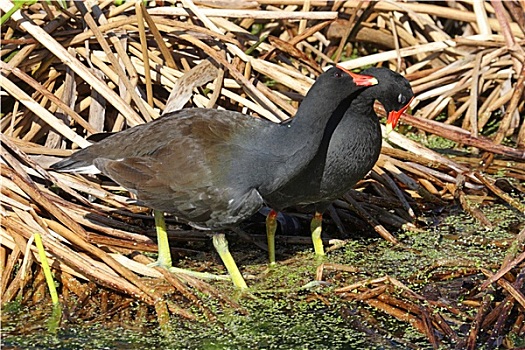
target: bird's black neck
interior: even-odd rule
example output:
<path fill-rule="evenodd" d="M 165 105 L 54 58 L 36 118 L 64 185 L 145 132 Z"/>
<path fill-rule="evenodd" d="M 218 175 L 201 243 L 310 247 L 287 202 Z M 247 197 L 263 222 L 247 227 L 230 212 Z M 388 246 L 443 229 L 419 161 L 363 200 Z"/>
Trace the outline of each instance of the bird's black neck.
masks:
<path fill-rule="evenodd" d="M 324 96 L 320 92 L 316 98 L 305 98 L 301 104 L 294 118 L 289 122 L 282 125 L 282 137 L 286 137 L 289 142 L 307 148 L 311 147 L 318 148 L 322 139 L 333 132 L 338 123 L 339 123 L 355 94 L 350 95 L 340 99 L 339 103 L 334 103 L 333 96 Z M 322 101 L 331 101 L 327 103 Z"/>

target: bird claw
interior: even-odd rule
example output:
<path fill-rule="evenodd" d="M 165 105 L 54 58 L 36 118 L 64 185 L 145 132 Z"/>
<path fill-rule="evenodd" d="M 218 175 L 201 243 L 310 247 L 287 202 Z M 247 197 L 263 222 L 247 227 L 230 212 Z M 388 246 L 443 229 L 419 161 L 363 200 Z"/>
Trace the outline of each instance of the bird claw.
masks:
<path fill-rule="evenodd" d="M 205 280 L 231 280 L 231 277 L 228 275 L 217 275 L 209 273 L 204 272 L 200 272 L 183 269 L 181 268 L 171 267 L 167 269 L 170 273 L 177 274 L 183 274 L 200 279 Z"/>
<path fill-rule="evenodd" d="M 171 264 L 167 264 L 158 260 L 157 261 L 147 264 L 147 266 L 152 268 L 159 267 L 169 271 L 170 267 L 171 269 Z"/>

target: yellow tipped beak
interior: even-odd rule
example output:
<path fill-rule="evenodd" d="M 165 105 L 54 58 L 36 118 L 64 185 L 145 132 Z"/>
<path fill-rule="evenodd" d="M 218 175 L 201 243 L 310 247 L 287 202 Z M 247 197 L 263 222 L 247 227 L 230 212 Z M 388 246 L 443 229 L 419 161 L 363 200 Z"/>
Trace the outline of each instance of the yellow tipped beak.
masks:
<path fill-rule="evenodd" d="M 389 133 L 396 127 L 399 120 L 402 114 L 407 110 L 411 103 L 414 98 L 413 96 L 411 99 L 404 107 L 397 111 L 390 111 L 387 118 L 386 130 L 387 134 Z"/>
<path fill-rule="evenodd" d="M 391 133 L 393 129 L 393 127 L 391 123 L 387 123 L 386 126 L 386 133 L 387 135 Z"/>

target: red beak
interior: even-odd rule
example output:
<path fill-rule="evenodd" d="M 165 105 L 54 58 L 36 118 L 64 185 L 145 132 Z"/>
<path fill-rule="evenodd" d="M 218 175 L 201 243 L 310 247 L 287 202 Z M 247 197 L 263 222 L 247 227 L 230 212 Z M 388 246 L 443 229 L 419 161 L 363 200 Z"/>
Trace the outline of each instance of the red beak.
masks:
<path fill-rule="evenodd" d="M 350 71 L 338 65 L 337 64 L 337 68 L 338 68 L 350 75 L 353 79 L 354 83 L 358 86 L 364 86 L 364 87 L 376 85 L 378 84 L 378 82 L 376 78 L 372 76 L 357 74 Z"/>
<path fill-rule="evenodd" d="M 411 99 L 404 107 L 397 111 L 392 111 L 388 114 L 387 121 L 387 130 L 390 131 L 395 128 L 402 114 L 407 110 L 411 103 L 414 98 L 413 96 Z"/>

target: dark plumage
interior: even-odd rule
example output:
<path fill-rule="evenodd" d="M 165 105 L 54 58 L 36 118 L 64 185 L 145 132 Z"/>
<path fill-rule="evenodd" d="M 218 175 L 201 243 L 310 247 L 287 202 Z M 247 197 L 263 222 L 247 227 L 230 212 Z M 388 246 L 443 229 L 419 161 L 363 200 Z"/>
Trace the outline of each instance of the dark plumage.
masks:
<path fill-rule="evenodd" d="M 348 191 L 372 169 L 379 156 L 382 142 L 379 120 L 373 109 L 373 104 L 376 99 L 380 101 L 389 115 L 389 123 L 395 127 L 400 115 L 405 111 L 414 95 L 408 81 L 401 75 L 385 68 L 370 68 L 361 73 L 377 77 L 378 84 L 363 90 L 352 99 L 341 120 L 337 123 L 330 122 L 326 128 L 319 148 L 316 154 L 304 168 L 277 190 L 263 196 L 268 206 L 279 211 L 292 206 L 311 205 L 316 212 L 312 226 L 313 231 L 318 228 L 318 232 L 312 232 L 317 255 L 323 254 L 320 236 L 321 215 L 333 201 L 340 197 Z M 271 212 L 269 217 L 270 235 L 275 232 L 275 212 Z M 274 238 L 269 237 L 269 246 Z M 270 256 L 274 252 L 270 246 Z M 275 257 L 269 256 L 272 263 Z"/>
<path fill-rule="evenodd" d="M 304 167 L 314 155 L 323 137 L 323 131 L 330 120 L 339 120 L 344 112 L 339 105 L 361 89 L 355 83 L 365 86 L 375 83 L 375 79 L 352 74 L 334 66 L 319 77 L 303 101 L 295 117 L 288 123 L 277 124 L 231 111 L 204 109 L 184 109 L 164 116 L 154 121 L 115 134 L 53 165 L 53 169 L 64 171 L 102 173 L 136 194 L 138 199 L 147 206 L 156 210 L 173 213 L 178 219 L 200 229 L 220 229 L 240 222 L 259 210 L 263 203 L 263 195 L 274 192 Z"/>

